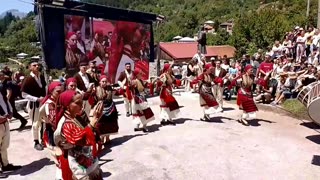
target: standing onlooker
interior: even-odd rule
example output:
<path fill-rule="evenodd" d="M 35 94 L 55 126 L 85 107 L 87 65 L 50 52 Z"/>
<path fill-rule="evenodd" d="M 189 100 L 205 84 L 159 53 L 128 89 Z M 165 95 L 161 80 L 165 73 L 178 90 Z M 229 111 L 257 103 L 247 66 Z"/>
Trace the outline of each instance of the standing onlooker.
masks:
<path fill-rule="evenodd" d="M 27 123 L 27 120 L 18 113 L 15 106 L 15 100 L 18 95 L 16 91 L 19 86 L 7 80 L 3 72 L 0 72 L 0 91 L 3 96 L 4 99 L 9 101 L 12 108 L 12 111 L 13 117 L 19 120 L 20 120 L 21 124 L 19 128 L 19 129 L 23 129 Z"/>
<path fill-rule="evenodd" d="M 12 115 L 12 109 L 9 102 L 8 101 L 5 96 L 1 93 L 0 94 L 0 158 L 1 156 L 0 161 L 1 170 L 4 172 L 17 170 L 21 168 L 21 166 L 15 166 L 11 164 L 9 164 L 7 151 L 9 147 L 10 141 L 10 129 L 8 121 L 8 119 L 11 119 Z"/>
<path fill-rule="evenodd" d="M 34 140 L 34 148 L 37 150 L 43 150 L 43 146 L 41 145 L 39 141 L 40 129 L 42 125 L 42 123 L 39 117 L 39 111 L 40 103 L 45 96 L 46 94 L 46 89 L 45 91 L 46 84 L 44 76 L 40 73 L 39 69 L 39 65 L 37 61 L 33 61 L 29 64 L 30 74 L 23 82 L 21 90 L 22 92 L 22 97 L 28 100 L 28 104 L 29 116 L 33 123 L 32 127 L 32 131 Z"/>
<path fill-rule="evenodd" d="M 205 27 L 203 26 L 201 26 L 198 36 L 198 50 L 203 54 L 207 54 L 206 47 L 206 34 Z"/>

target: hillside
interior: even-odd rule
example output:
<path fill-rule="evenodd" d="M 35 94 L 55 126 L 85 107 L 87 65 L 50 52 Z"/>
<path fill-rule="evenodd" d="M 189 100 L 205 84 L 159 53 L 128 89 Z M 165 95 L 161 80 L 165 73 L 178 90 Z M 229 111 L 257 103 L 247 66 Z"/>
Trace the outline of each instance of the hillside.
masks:
<path fill-rule="evenodd" d="M 311 0 L 310 16 L 307 20 L 305 16 L 306 12 L 306 0 L 214 0 L 177 0 L 173 1 L 167 0 L 160 0 L 156 1 L 152 0 L 81 0 L 84 2 L 96 3 L 110 6 L 155 13 L 164 15 L 167 21 L 155 28 L 155 38 L 156 42 L 163 41 L 171 41 L 173 37 L 178 35 L 192 37 L 198 30 L 199 26 L 208 20 L 214 21 L 217 32 L 217 36 L 208 36 L 208 43 L 212 45 L 229 44 L 234 46 L 239 50 L 238 55 L 245 52 L 251 53 L 258 48 L 265 48 L 274 42 L 274 40 L 282 38 L 285 32 L 290 31 L 295 25 L 303 26 L 308 25 L 315 26 L 317 14 L 317 0 Z M 231 19 L 234 19 L 235 25 L 233 28 L 233 33 L 231 36 L 219 29 L 219 24 Z"/>
<path fill-rule="evenodd" d="M 1 15 L 0 13 L 0 19 L 4 18 L 5 17 L 7 13 L 11 13 L 13 16 L 17 17 L 22 18 L 26 17 L 27 13 L 21 12 L 19 10 L 15 9 L 10 9 L 12 10 L 9 10 L 5 12 L 4 11 Z"/>
<path fill-rule="evenodd" d="M 310 16 L 307 20 L 305 16 L 306 12 L 306 0 L 202 0 L 175 0 L 173 1 L 167 0 L 82 0 L 81 1 L 135 10 L 160 14 L 166 16 L 166 21 L 155 28 L 155 42 L 164 41 L 171 41 L 174 36 L 193 36 L 198 30 L 200 25 L 206 21 L 211 20 L 215 22 L 216 35 L 208 35 L 208 45 L 218 45 L 227 44 L 235 46 L 238 50 L 237 57 L 244 53 L 252 54 L 259 48 L 264 49 L 271 45 L 276 40 L 282 39 L 285 33 L 289 31 L 295 26 L 316 25 L 317 9 L 317 0 L 311 0 Z M 24 18 L 20 19 L 15 17 L 16 15 L 12 13 L 7 13 L 4 17 L 0 19 L 0 61 L 4 61 L 9 57 L 21 52 L 30 52 L 27 54 L 39 54 L 39 50 L 31 46 L 29 42 L 34 42 L 38 41 L 33 20 L 34 16 L 31 12 Z M 230 19 L 234 20 L 233 34 L 230 35 L 219 28 L 220 24 Z"/>

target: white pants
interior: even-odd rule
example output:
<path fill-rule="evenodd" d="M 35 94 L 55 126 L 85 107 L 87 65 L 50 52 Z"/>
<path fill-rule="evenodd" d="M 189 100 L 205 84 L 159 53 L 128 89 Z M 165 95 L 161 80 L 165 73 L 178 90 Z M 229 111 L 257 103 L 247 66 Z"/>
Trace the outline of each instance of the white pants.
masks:
<path fill-rule="evenodd" d="M 223 107 L 223 87 L 222 87 L 218 85 L 214 85 L 213 88 L 213 94 L 216 99 L 216 101 L 217 101 L 219 105 L 219 109 L 222 109 Z"/>
<path fill-rule="evenodd" d="M 2 163 L 3 166 L 7 166 L 9 164 L 8 159 L 7 149 L 9 148 L 10 138 L 10 129 L 9 124 L 10 123 L 6 122 L 2 124 L 0 124 L 0 149 L 1 153 Z M 1 167 L 1 163 L 0 165 Z"/>
<path fill-rule="evenodd" d="M 131 103 L 128 99 L 124 97 L 124 99 L 123 97 L 126 112 L 127 114 L 129 111 L 130 115 L 132 112 L 132 107 Z"/>
<path fill-rule="evenodd" d="M 41 124 L 42 123 L 40 118 L 39 115 L 39 106 L 38 108 L 33 105 L 33 108 L 28 110 L 30 119 L 32 120 L 32 132 L 34 140 L 39 140 L 39 139 Z M 29 102 L 28 104 L 28 108 L 29 106 L 30 108 L 29 103 L 33 103 L 34 102 Z"/>
<path fill-rule="evenodd" d="M 194 76 L 190 76 L 186 78 L 186 88 L 185 86 L 186 89 L 184 90 L 189 91 L 191 90 L 191 82 L 196 78 Z"/>

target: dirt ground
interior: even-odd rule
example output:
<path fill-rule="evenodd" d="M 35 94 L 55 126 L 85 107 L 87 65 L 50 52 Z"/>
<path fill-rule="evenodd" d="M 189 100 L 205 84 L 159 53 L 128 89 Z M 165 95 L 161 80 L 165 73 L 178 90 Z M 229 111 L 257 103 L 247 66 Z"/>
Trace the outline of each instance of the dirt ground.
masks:
<path fill-rule="evenodd" d="M 165 179 L 170 180 L 221 179 L 282 179 L 299 180 L 303 179 L 314 180 L 320 179 L 320 142 L 319 127 L 310 122 L 298 120 L 291 117 L 275 113 L 271 111 L 258 111 L 256 120 L 249 121 L 251 125 L 247 127 L 239 124 L 236 120 L 241 114 L 236 105 L 224 103 L 224 112 L 214 115 L 210 122 L 203 122 L 198 120 L 202 115 L 202 110 L 199 105 L 198 94 L 182 93 L 175 96 L 182 107 L 179 118 L 175 120 L 178 125 L 161 127 L 159 124 L 160 120 L 158 116 L 160 110 L 158 97 L 150 98 L 149 103 L 157 117 L 150 125 L 151 132 L 147 134 L 134 132 L 132 119 L 125 117 L 124 105 L 120 103 L 117 107 L 121 115 L 119 119 L 120 133 L 112 137 L 112 145 L 104 150 L 99 162 L 106 178 L 116 180 L 124 180 L 128 179 L 137 180 Z M 33 149 L 33 142 L 30 130 L 31 121 L 28 125 L 29 129 L 19 132 L 15 129 L 21 124 L 17 121 L 13 121 L 10 125 L 12 130 L 11 135 L 11 142 L 9 150 L 9 159 L 11 163 L 24 166 L 21 170 L 9 174 L 8 179 L 18 180 L 22 179 L 43 180 L 50 180 L 55 178 L 55 167 L 47 151 L 39 152 Z"/>

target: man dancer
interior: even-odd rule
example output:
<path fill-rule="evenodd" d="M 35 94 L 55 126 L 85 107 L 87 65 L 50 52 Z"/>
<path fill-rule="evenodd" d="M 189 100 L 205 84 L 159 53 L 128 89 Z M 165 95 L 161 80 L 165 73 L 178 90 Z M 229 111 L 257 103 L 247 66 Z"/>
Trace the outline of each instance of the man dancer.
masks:
<path fill-rule="evenodd" d="M 218 112 L 222 112 L 223 110 L 223 86 L 225 78 L 228 77 L 226 70 L 225 71 L 222 67 L 221 69 L 221 61 L 222 60 L 218 59 L 216 60 L 215 61 L 215 66 L 213 70 L 213 75 L 215 84 L 213 87 L 213 92 L 214 96 L 216 99 L 219 105 L 219 107 L 217 110 Z"/>
<path fill-rule="evenodd" d="M 131 70 L 131 65 L 130 63 L 126 63 L 125 66 L 125 71 L 121 72 L 119 77 L 118 79 L 118 83 L 122 89 L 123 91 L 123 98 L 125 106 L 126 112 L 126 116 L 129 117 L 132 113 L 132 108 L 131 103 L 132 97 L 131 82 L 133 78 L 132 69 Z"/>
<path fill-rule="evenodd" d="M 93 90 L 94 85 L 94 81 L 91 76 L 87 73 L 87 67 L 88 63 L 85 61 L 84 61 L 80 63 L 80 70 L 74 77 L 76 80 L 78 91 L 80 91 L 81 94 L 83 94 L 84 106 L 84 110 L 88 117 L 90 114 L 91 106 L 88 101 L 90 97 Z"/>
<path fill-rule="evenodd" d="M 28 100 L 28 104 L 29 116 L 32 121 L 32 131 L 35 145 L 34 146 L 35 149 L 39 151 L 43 150 L 43 146 L 39 143 L 39 135 L 40 133 L 39 128 L 42 124 L 40 119 L 39 116 L 39 107 L 40 103 L 45 96 L 46 94 L 46 89 L 45 91 L 46 84 L 44 76 L 40 73 L 39 69 L 39 65 L 37 61 L 33 61 L 29 64 L 30 74 L 23 82 L 21 90 L 22 92 L 22 97 Z"/>
<path fill-rule="evenodd" d="M 0 162 L 1 170 L 4 172 L 12 171 L 17 170 L 21 168 L 21 166 L 15 166 L 11 164 L 9 164 L 8 159 L 8 155 L 7 150 L 9 146 L 10 140 L 10 129 L 8 121 L 12 116 L 12 107 L 4 95 L 3 97 L 3 93 L 0 93 L 0 151 L 1 155 Z"/>

